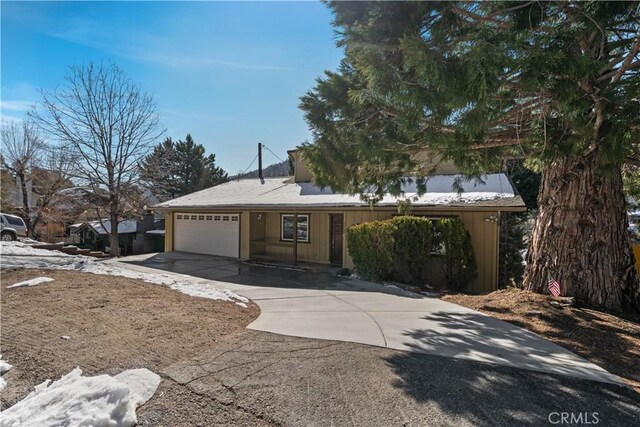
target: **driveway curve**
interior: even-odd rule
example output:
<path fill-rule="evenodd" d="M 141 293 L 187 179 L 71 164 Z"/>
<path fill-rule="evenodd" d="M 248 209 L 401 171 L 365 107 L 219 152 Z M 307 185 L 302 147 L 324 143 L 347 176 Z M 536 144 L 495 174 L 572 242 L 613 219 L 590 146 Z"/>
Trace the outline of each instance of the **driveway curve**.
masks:
<path fill-rule="evenodd" d="M 618 377 L 563 348 L 527 330 L 455 304 L 405 291 L 393 286 L 386 286 L 360 280 L 340 277 L 328 273 L 241 263 L 234 260 L 204 255 L 173 252 L 129 257 L 118 263 L 133 269 L 144 271 L 160 269 L 173 274 L 186 274 L 194 277 L 194 283 L 210 283 L 222 289 L 229 289 L 256 302 L 261 310 L 261 315 L 247 327 L 256 330 L 291 336 L 359 343 L 394 349 L 494 364 L 609 383 L 623 384 Z"/>

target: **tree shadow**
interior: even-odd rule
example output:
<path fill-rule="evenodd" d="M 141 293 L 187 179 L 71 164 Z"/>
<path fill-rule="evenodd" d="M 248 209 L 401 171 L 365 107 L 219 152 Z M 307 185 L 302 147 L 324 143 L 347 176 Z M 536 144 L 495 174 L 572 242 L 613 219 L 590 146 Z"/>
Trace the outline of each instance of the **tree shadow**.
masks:
<path fill-rule="evenodd" d="M 512 425 L 543 425 L 550 424 L 549 416 L 556 412 L 583 414 L 583 426 L 590 420 L 593 424 L 595 411 L 602 425 L 632 425 L 640 416 L 637 395 L 629 389 L 621 386 L 574 379 L 563 376 L 488 364 L 412 353 L 398 353 L 386 359 L 386 363 L 399 378 L 393 385 L 419 403 L 434 404 L 450 416 L 459 418 L 463 422 L 477 426 Z"/>

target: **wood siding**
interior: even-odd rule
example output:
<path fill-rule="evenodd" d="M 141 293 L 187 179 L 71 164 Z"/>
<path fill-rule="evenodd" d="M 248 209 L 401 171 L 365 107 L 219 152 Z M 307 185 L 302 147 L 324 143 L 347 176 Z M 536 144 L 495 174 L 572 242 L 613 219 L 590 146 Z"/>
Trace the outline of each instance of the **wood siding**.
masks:
<path fill-rule="evenodd" d="M 498 223 L 484 221 L 491 216 L 500 216 L 498 211 L 485 210 L 477 211 L 464 210 L 416 209 L 412 212 L 417 215 L 424 215 L 433 217 L 456 216 L 460 217 L 471 235 L 478 266 L 478 277 L 470 291 L 480 293 L 496 290 L 498 281 Z M 274 258 L 293 261 L 293 243 L 280 241 L 281 214 L 293 214 L 294 211 L 261 210 L 241 211 L 240 223 L 240 259 L 260 258 Z M 300 209 L 298 214 L 309 214 L 309 243 L 298 242 L 298 261 L 330 264 L 330 230 L 329 213 L 344 213 L 345 238 L 347 228 L 355 224 L 368 221 L 389 219 L 396 214 L 398 210 L 379 208 L 372 210 L 366 207 L 338 210 Z M 166 222 L 165 251 L 173 251 L 173 214 L 167 211 Z M 353 262 L 348 252 L 346 237 L 343 243 L 343 266 L 349 268 L 353 268 Z M 236 209 L 215 209 L 216 212 L 240 212 Z M 215 212 L 211 209 L 188 209 L 194 212 Z M 257 219 L 260 214 L 262 219 Z"/>

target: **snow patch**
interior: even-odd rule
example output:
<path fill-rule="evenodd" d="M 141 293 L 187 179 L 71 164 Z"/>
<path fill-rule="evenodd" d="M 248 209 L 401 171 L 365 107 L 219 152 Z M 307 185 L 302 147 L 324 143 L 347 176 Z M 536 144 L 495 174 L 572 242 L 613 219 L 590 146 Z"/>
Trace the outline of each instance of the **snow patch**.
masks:
<path fill-rule="evenodd" d="M 25 398 L 2 413 L 1 427 L 57 425 L 87 425 L 99 427 L 104 426 L 134 426 L 137 422 L 135 409 L 153 396 L 161 380 L 158 375 L 146 369 L 137 369 L 124 372 L 115 376 L 103 375 L 91 377 L 84 377 L 80 368 L 76 368 L 59 380 L 52 382 L 48 380 L 38 386 Z"/>
<path fill-rule="evenodd" d="M 153 273 L 146 273 L 130 270 L 111 263 L 80 255 L 71 255 L 60 252 L 34 248 L 19 242 L 0 242 L 0 269 L 22 268 L 33 269 L 70 270 L 94 274 L 117 276 L 140 280 L 155 284 L 166 285 L 177 291 L 185 293 L 192 296 L 225 301 L 248 303 L 248 299 L 238 295 L 229 290 L 220 289 L 209 283 L 194 282 L 194 278 L 184 275 L 183 279 L 165 274 Z"/>
<path fill-rule="evenodd" d="M 0 393 L 1 392 L 5 389 L 7 384 L 5 379 L 1 377 L 1 375 L 3 375 L 10 370 L 13 366 L 4 360 L 2 360 L 2 355 L 0 355 Z"/>
<path fill-rule="evenodd" d="M 30 287 L 38 285 L 43 283 L 47 283 L 53 281 L 54 279 L 47 277 L 36 277 L 38 278 L 31 279 L 26 281 L 20 282 L 10 286 L 7 286 L 7 289 L 11 288 L 26 287 Z"/>

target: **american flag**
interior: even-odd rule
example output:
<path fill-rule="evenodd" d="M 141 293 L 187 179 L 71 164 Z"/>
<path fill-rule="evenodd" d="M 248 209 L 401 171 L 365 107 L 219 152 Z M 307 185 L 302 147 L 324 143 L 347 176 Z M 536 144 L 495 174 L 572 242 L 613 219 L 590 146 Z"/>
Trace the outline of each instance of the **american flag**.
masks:
<path fill-rule="evenodd" d="M 551 294 L 555 297 L 558 297 L 560 294 L 560 286 L 558 282 L 554 279 L 553 278 L 549 278 L 548 285 L 548 289 Z"/>

